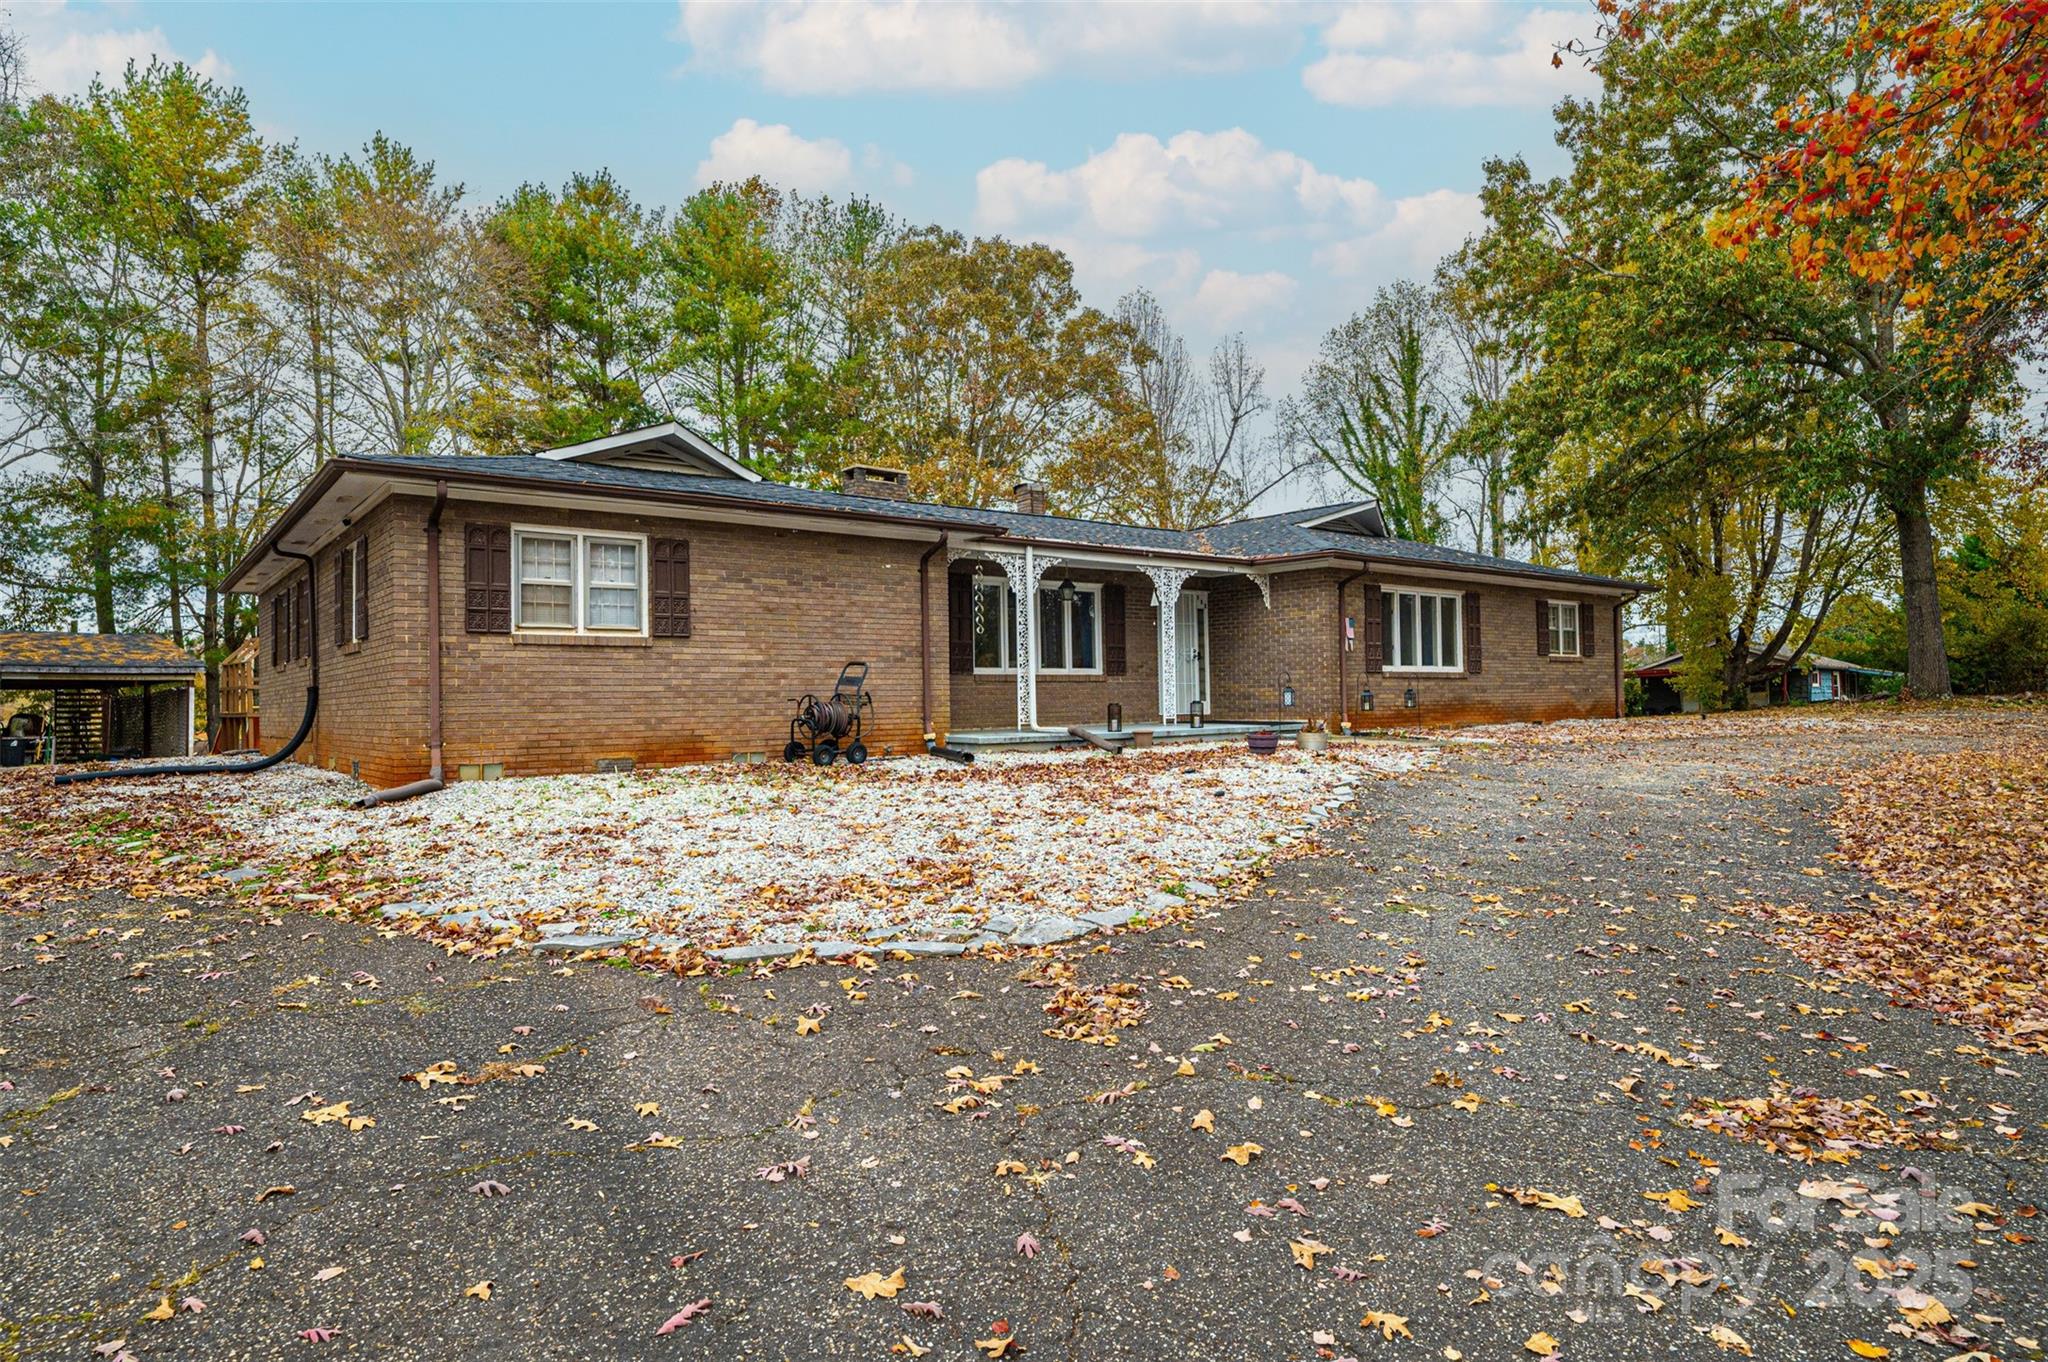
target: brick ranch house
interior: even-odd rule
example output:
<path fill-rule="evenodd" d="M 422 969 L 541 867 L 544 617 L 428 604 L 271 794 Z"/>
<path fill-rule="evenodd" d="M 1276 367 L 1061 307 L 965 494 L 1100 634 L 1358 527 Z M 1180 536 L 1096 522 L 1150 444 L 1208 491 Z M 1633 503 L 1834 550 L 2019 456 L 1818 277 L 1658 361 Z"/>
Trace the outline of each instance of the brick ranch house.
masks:
<path fill-rule="evenodd" d="M 796 694 L 827 690 L 845 660 L 868 660 L 876 707 L 867 742 L 875 754 L 921 751 L 929 739 L 972 730 L 1063 730 L 1121 707 L 1126 727 L 1160 727 L 1200 711 L 1218 721 L 1324 720 L 1330 728 L 1554 719 L 1621 713 L 1620 609 L 1643 585 L 1391 538 L 1371 502 L 1284 513 L 1187 532 L 1045 515 L 1041 490 L 1021 484 L 1014 511 L 911 501 L 901 472 L 849 467 L 837 493 L 765 481 L 683 427 L 665 425 L 524 456 L 349 456 L 327 462 L 226 584 L 260 600 L 259 690 L 266 751 L 290 737 L 317 677 L 319 705 L 296 757 L 383 784 L 420 778 L 443 757 L 448 776 L 587 772 L 602 763 L 665 764 L 779 754 Z"/>

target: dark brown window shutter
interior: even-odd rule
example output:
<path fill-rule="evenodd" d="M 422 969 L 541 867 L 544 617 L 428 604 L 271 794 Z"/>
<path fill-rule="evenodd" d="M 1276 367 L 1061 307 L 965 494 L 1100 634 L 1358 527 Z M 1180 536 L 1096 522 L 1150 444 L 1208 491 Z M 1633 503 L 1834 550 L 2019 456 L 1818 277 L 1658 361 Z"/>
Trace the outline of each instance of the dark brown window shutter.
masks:
<path fill-rule="evenodd" d="M 353 553 L 352 546 L 337 549 L 334 560 L 334 601 L 332 634 L 336 648 L 344 646 L 349 640 L 352 606 L 350 595 L 350 571 Z"/>
<path fill-rule="evenodd" d="M 283 645 L 286 623 L 285 595 L 281 592 L 273 595 L 271 602 L 270 659 L 273 667 L 281 666 L 283 659 Z"/>
<path fill-rule="evenodd" d="M 948 578 L 948 672 L 955 674 L 971 673 L 974 667 L 973 641 L 974 582 L 970 573 L 951 573 Z"/>
<path fill-rule="evenodd" d="M 1550 656 L 1549 633 L 1549 601 L 1539 598 L 1536 602 L 1536 643 L 1538 656 Z"/>
<path fill-rule="evenodd" d="M 470 633 L 509 633 L 511 629 L 511 534 L 508 526 L 495 524 L 471 524 L 466 527 L 465 546 L 465 630 Z"/>
<path fill-rule="evenodd" d="M 1475 591 L 1465 592 L 1463 604 L 1464 622 L 1465 669 L 1468 675 L 1480 675 L 1482 670 L 1481 618 L 1480 595 Z"/>
<path fill-rule="evenodd" d="M 1576 606 L 1578 614 L 1578 634 L 1580 653 L 1582 657 L 1595 656 L 1594 627 L 1595 611 L 1587 604 L 1581 603 Z"/>
<path fill-rule="evenodd" d="M 314 640 L 311 636 L 312 612 L 312 582 L 310 569 L 298 580 L 294 624 L 295 660 L 309 658 Z"/>
<path fill-rule="evenodd" d="M 1381 673 L 1384 669 L 1384 596 L 1375 583 L 1367 579 L 1362 588 L 1361 621 L 1363 668 L 1367 673 Z"/>
<path fill-rule="evenodd" d="M 1126 619 L 1126 589 L 1122 583 L 1106 583 L 1102 592 L 1102 617 L 1104 668 L 1106 675 L 1119 676 L 1127 674 Z"/>
<path fill-rule="evenodd" d="M 657 538 L 650 545 L 650 631 L 653 637 L 688 638 L 691 632 L 690 567 L 690 547 L 687 541 Z"/>
<path fill-rule="evenodd" d="M 357 539 L 354 548 L 354 601 L 355 639 L 360 643 L 369 638 L 369 593 L 368 589 L 369 561 L 367 537 Z"/>

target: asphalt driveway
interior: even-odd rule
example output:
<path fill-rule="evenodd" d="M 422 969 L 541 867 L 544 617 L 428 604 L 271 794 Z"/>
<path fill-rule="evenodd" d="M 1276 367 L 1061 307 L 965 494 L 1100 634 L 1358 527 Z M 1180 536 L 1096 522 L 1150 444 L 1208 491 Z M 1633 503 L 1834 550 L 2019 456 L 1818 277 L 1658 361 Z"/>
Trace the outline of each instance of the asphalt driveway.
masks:
<path fill-rule="evenodd" d="M 1829 769 L 1895 749 L 1900 739 L 1819 732 L 1761 743 L 1734 735 L 1634 747 L 1452 749 L 1438 772 L 1386 780 L 1250 893 L 1182 925 L 1005 959 L 929 959 L 690 979 L 516 953 L 478 961 L 331 916 L 253 913 L 242 900 L 6 904 L 0 981 L 0 1358 L 881 1358 L 1463 1358 L 1856 1357 L 2042 1356 L 2048 1274 L 2032 1215 L 2043 1194 L 2043 1064 L 1802 965 L 1742 906 L 1790 900 L 1853 912 L 1871 884 L 1831 858 Z M 1768 1100 L 1780 1150 L 1709 1127 L 1728 1102 Z"/>

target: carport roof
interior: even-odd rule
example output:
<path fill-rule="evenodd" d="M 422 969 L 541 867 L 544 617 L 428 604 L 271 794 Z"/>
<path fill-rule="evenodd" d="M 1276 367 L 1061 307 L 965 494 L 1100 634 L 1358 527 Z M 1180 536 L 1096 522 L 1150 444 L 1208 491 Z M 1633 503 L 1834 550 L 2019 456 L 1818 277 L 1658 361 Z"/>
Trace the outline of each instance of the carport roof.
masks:
<path fill-rule="evenodd" d="M 62 632 L 0 632 L 0 687 L 29 688 L 52 683 L 130 684 L 160 681 L 190 681 L 205 670 L 201 662 L 187 654 L 172 639 L 152 634 L 82 634 Z"/>

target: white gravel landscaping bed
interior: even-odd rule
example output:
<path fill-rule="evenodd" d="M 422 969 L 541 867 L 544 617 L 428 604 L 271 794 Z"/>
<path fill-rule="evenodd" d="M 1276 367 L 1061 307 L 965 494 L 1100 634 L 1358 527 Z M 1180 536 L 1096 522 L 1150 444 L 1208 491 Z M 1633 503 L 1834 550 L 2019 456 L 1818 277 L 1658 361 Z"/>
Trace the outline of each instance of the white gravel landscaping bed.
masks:
<path fill-rule="evenodd" d="M 1201 744 L 1111 755 L 1089 752 L 987 757 L 968 767 L 925 756 L 852 768 L 694 766 L 625 775 L 580 775 L 463 783 L 422 799 L 365 812 L 349 805 L 365 788 L 349 778 L 292 764 L 248 778 L 204 778 L 210 812 L 249 841 L 253 857 L 341 850 L 398 878 L 418 911 L 518 919 L 558 934 L 580 932 L 701 944 L 973 939 L 986 928 L 1017 933 L 1088 913 L 1110 922 L 1160 906 L 1158 895 L 1199 893 L 1339 808 L 1361 781 L 1432 765 L 1427 747 L 1341 743 L 1314 757 L 1289 748 L 1257 758 L 1235 744 Z"/>

